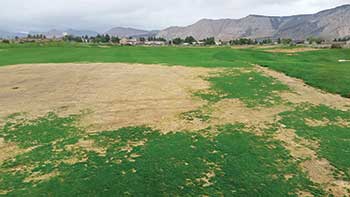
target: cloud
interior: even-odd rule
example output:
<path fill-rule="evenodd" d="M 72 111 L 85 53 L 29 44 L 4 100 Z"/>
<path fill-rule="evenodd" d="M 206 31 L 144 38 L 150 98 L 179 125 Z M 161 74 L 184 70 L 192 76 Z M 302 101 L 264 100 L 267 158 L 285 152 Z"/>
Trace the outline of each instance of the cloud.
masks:
<path fill-rule="evenodd" d="M 111 27 L 118 26 L 125 26 L 149 29 L 161 29 L 169 26 L 180 25 L 188 25 L 202 18 L 239 18 L 250 14 L 273 15 L 289 15 L 311 13 L 348 3 L 350 3 L 350 0 L 297 0 L 291 1 L 269 0 L 150 0 L 146 1 L 140 0 L 60 0 L 2 0 L 0 10 L 0 29 L 5 29 L 14 31 L 47 30 L 53 28 L 63 29 L 67 28 L 88 29 L 96 30 L 102 32 Z"/>

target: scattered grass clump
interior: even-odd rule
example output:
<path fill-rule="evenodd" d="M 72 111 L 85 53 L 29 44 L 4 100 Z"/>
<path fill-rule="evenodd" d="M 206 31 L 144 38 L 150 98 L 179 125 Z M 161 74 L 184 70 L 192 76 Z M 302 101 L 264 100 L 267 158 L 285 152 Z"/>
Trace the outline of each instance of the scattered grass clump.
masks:
<path fill-rule="evenodd" d="M 253 71 L 248 72 L 244 72 L 237 70 L 233 70 L 223 73 L 219 73 L 218 75 L 207 78 L 208 81 L 212 84 L 211 89 L 209 93 L 196 93 L 196 95 L 201 97 L 201 98 L 210 102 L 217 102 L 223 99 L 239 99 L 243 101 L 248 107 L 265 106 L 271 106 L 276 104 L 281 103 L 282 99 L 279 97 L 278 92 L 288 90 L 287 86 L 272 78 L 265 76 L 260 73 Z"/>
<path fill-rule="evenodd" d="M 284 112 L 279 115 L 283 118 L 279 122 L 289 127 L 287 128 L 295 129 L 298 135 L 305 138 L 317 141 L 320 143 L 320 148 L 318 151 L 320 156 L 325 158 L 330 161 L 333 165 L 345 173 L 345 178 L 349 180 L 350 178 L 350 141 L 350 111 L 344 111 L 333 109 L 323 105 L 317 106 L 313 106 L 309 104 L 303 104 L 292 111 Z"/>
<path fill-rule="evenodd" d="M 199 196 L 203 195 L 216 196 L 220 195 L 237 196 L 295 196 L 298 191 L 308 191 L 315 195 L 324 194 L 301 173 L 287 151 L 276 141 L 263 137 L 244 132 L 244 125 L 239 125 L 226 125 L 213 128 L 219 133 L 211 138 L 207 138 L 199 132 L 179 132 L 164 134 L 147 127 L 131 127 L 123 128 L 113 131 L 106 131 L 90 134 L 84 132 L 77 128 L 78 134 L 55 135 L 45 140 L 39 140 L 30 145 L 35 147 L 4 162 L 0 167 L 0 191 L 8 196 L 146 196 Z M 17 133 L 16 138 L 7 137 L 7 141 L 29 146 L 21 140 L 16 140 L 28 135 L 28 132 L 18 132 L 32 124 L 30 131 L 35 133 L 43 130 L 43 124 L 46 131 L 55 131 L 59 128 L 71 125 L 68 130 L 73 131 L 73 119 L 61 118 L 53 114 L 24 123 L 20 122 L 18 126 L 12 122 L 11 132 Z M 96 149 L 101 149 L 105 150 L 104 154 L 100 154 Z M 84 141 L 90 143 L 81 145 Z M 285 175 L 291 177 L 286 180 Z"/>

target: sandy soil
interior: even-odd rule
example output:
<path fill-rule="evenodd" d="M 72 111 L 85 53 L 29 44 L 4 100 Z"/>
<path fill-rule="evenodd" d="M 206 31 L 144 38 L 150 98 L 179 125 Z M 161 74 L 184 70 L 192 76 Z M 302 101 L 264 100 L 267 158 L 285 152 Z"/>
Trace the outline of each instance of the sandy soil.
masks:
<path fill-rule="evenodd" d="M 118 63 L 108 64 L 51 64 L 17 65 L 0 68 L 0 78 L 5 80 L 0 80 L 0 110 L 0 119 L 13 113 L 22 112 L 27 112 L 34 116 L 40 116 L 50 111 L 54 111 L 60 114 L 75 114 L 87 109 L 91 111 L 81 122 L 83 126 L 89 126 L 90 131 L 114 129 L 127 126 L 150 124 L 155 126 L 159 120 L 172 118 L 181 113 L 195 109 L 204 104 L 201 100 L 192 98 L 191 92 L 209 88 L 209 83 L 199 77 L 207 75 L 210 70 L 203 68 L 193 68 L 177 66 L 170 67 L 157 65 L 124 64 Z"/>

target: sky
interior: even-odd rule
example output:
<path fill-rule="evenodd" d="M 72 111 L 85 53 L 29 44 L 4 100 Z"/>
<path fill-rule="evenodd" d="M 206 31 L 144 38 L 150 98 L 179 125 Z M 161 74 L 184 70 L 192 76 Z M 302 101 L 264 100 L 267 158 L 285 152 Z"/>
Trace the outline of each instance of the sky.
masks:
<path fill-rule="evenodd" d="M 146 0 L 44 0 L 1 0 L 0 11 L 0 30 L 23 32 L 30 31 L 44 31 L 52 29 L 66 29 L 70 28 L 77 29 L 92 30 L 100 32 L 104 32 L 113 27 L 120 26 L 151 30 L 163 29 L 170 26 L 182 26 L 189 25 L 203 18 L 217 19 L 222 18 L 240 18 L 252 14 L 276 16 L 283 16 L 301 14 L 309 14 L 341 5 L 346 4 L 350 4 L 350 0 Z"/>

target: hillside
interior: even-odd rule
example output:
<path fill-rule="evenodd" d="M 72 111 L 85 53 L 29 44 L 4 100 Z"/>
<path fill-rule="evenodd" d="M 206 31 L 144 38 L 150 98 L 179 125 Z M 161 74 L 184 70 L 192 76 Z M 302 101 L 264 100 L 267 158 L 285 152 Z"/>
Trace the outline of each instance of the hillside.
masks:
<path fill-rule="evenodd" d="M 114 27 L 105 33 L 113 36 L 126 37 L 143 37 L 154 36 L 159 32 L 157 31 L 151 31 L 136 29 L 132 28 L 118 27 Z"/>
<path fill-rule="evenodd" d="M 209 37 L 215 37 L 216 39 L 227 40 L 243 37 L 256 39 L 269 38 L 292 38 L 296 40 L 302 40 L 312 36 L 319 36 L 328 39 L 342 37 L 350 35 L 350 5 L 344 5 L 331 9 L 322 11 L 315 14 L 307 15 L 284 16 L 282 17 L 270 16 L 252 15 L 239 19 L 218 19 L 220 20 L 203 19 L 191 25 L 184 27 L 170 27 L 158 33 L 158 37 L 164 37 L 168 39 L 179 37 L 183 38 L 187 36 L 193 36 L 197 39 L 203 39 Z"/>

